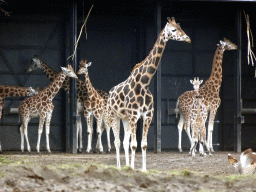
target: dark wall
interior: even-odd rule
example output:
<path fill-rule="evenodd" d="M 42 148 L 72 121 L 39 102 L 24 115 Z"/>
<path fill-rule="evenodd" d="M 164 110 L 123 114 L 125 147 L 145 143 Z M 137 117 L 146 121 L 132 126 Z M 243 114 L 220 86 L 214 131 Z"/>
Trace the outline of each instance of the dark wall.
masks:
<path fill-rule="evenodd" d="M 174 16 L 181 27 L 192 40 L 191 44 L 172 41 L 168 42 L 161 61 L 162 69 L 162 149 L 177 149 L 178 138 L 177 125 L 178 121 L 174 115 L 168 114 L 169 108 L 175 108 L 177 98 L 184 92 L 193 88 L 189 81 L 195 77 L 199 77 L 205 81 L 210 75 L 216 44 L 225 37 L 237 44 L 236 27 L 237 9 L 245 10 L 250 15 L 252 31 L 254 33 L 255 13 L 253 9 L 254 3 L 238 2 L 216 2 L 162 1 L 161 27 L 163 28 L 167 22 L 166 18 Z M 91 81 L 95 88 L 107 91 L 127 78 L 135 64 L 143 60 L 153 47 L 157 37 L 155 17 L 156 13 L 156 1 L 134 1 L 133 6 L 125 3 L 111 4 L 104 6 L 95 4 L 87 23 L 87 41 L 83 31 L 78 48 L 78 61 L 85 58 L 92 62 L 89 72 Z M 0 15 L 0 47 L 14 72 L 10 71 L 2 57 L 0 57 L 0 84 L 19 85 L 13 77 L 14 73 L 20 78 L 20 83 L 25 86 L 39 86 L 41 89 L 51 83 L 40 70 L 27 75 L 25 71 L 31 58 L 35 53 L 54 69 L 60 72 L 60 66 L 67 65 L 67 51 L 70 47 L 70 19 L 70 4 L 60 3 L 58 4 L 47 1 L 40 4 L 39 8 L 31 10 L 22 3 L 14 4 L 10 3 L 10 9 L 13 13 L 10 18 Z M 236 60 L 236 51 L 228 51 L 224 53 L 223 68 L 223 81 L 220 94 L 222 101 L 215 120 L 213 142 L 215 144 L 220 143 L 220 150 L 233 148 L 234 91 L 234 68 Z M 51 127 L 50 144 L 53 150 L 64 150 L 65 146 L 65 92 L 61 90 L 54 100 L 55 107 Z M 246 54 L 246 30 L 245 21 L 242 14 L 243 41 L 242 46 L 242 95 L 245 107 L 254 107 L 255 99 L 255 89 L 254 68 L 247 65 Z M 18 131 L 18 116 L 4 115 L 2 123 L 12 123 L 17 125 L 7 126 L 1 126 L 0 132 L 4 149 L 20 150 L 20 136 Z M 242 130 L 242 147 L 255 147 L 255 126 L 254 115 L 246 115 Z M 78 1 L 78 21 L 82 21 L 86 15 L 91 5 Z M 31 146 L 35 148 L 37 136 L 37 126 L 31 126 L 29 133 Z M 154 134 L 153 121 L 149 131 L 148 141 L 149 149 L 153 149 Z M 17 107 L 22 100 L 16 97 L 16 101 L 6 99 L 5 106 Z M 83 119 L 83 133 L 84 150 L 87 145 L 86 124 Z M 184 131 L 183 134 L 183 148 L 188 149 L 190 145 Z M 154 78 L 149 87 L 150 91 L 154 94 Z M 103 137 L 103 145 L 106 146 L 106 136 L 104 132 Z M 79 22 L 78 27 L 79 32 L 83 22 Z M 40 145 L 45 146 L 44 136 Z M 112 146 L 114 138 L 112 133 L 111 138 Z M 35 118 L 32 122 L 38 122 Z M 79 78 L 84 80 L 83 75 Z M 96 141 L 96 136 L 92 138 Z"/>

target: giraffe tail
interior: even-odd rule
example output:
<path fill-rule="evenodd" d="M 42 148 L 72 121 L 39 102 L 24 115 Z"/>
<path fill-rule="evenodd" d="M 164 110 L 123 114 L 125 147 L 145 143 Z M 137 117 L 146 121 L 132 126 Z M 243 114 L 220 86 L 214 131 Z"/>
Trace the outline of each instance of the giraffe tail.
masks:
<path fill-rule="evenodd" d="M 179 107 L 178 109 L 179 105 L 179 99 L 177 99 L 175 111 L 176 115 L 176 118 L 178 118 L 178 113 Z"/>

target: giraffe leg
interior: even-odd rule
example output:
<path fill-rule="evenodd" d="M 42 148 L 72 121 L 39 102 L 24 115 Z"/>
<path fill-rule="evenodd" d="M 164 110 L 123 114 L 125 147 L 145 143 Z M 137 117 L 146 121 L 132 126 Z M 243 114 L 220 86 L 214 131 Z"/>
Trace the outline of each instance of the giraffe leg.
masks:
<path fill-rule="evenodd" d="M 25 136 L 25 137 L 27 145 L 27 149 L 30 154 L 31 150 L 28 137 L 28 123 L 30 119 L 28 119 L 23 125 L 23 152 L 24 150 L 24 134 Z"/>
<path fill-rule="evenodd" d="M 98 117 L 96 120 L 97 124 L 97 132 L 98 138 L 97 143 L 99 151 L 99 153 L 103 153 L 103 148 L 101 139 L 102 133 L 102 117 Z"/>
<path fill-rule="evenodd" d="M 190 120 L 187 120 L 185 124 L 185 127 L 184 128 L 186 132 L 190 142 L 191 144 L 191 138 L 190 127 L 191 123 Z"/>
<path fill-rule="evenodd" d="M 129 122 L 131 131 L 131 143 L 130 145 L 132 153 L 131 156 L 131 168 L 134 169 L 135 153 L 137 148 L 137 144 L 136 133 L 137 125 L 138 117 L 132 117 Z"/>
<path fill-rule="evenodd" d="M 120 117 L 119 119 L 116 115 L 115 118 L 114 116 L 111 124 L 115 139 L 114 142 L 116 150 L 117 167 L 119 169 L 121 169 L 120 158 Z"/>
<path fill-rule="evenodd" d="M 78 153 L 82 153 L 83 144 L 82 143 L 82 127 L 81 116 L 80 114 L 78 119 L 77 126 L 77 147 Z M 78 145 L 79 142 L 80 145 Z"/>
<path fill-rule="evenodd" d="M 111 152 L 111 148 L 110 135 L 110 127 L 108 126 L 104 129 L 106 129 L 107 137 L 108 148 L 107 153 L 110 153 Z"/>
<path fill-rule="evenodd" d="M 126 165 L 127 166 L 129 166 L 129 148 L 130 134 L 130 130 L 129 121 L 127 120 L 122 120 L 124 128 L 124 136 L 123 145 L 125 153 Z"/>
<path fill-rule="evenodd" d="M 46 132 L 46 145 L 48 153 L 51 153 L 49 142 L 50 127 L 50 123 L 52 116 L 52 112 L 50 112 L 47 114 L 45 126 Z"/>
<path fill-rule="evenodd" d="M 23 122 L 20 127 L 21 141 L 21 150 L 23 154 L 24 152 L 24 129 Z"/>
<path fill-rule="evenodd" d="M 40 144 L 41 136 L 43 131 L 43 127 L 45 119 L 45 117 L 41 115 L 39 121 L 38 137 L 37 145 L 36 150 L 37 148 L 37 153 L 40 153 Z"/>
<path fill-rule="evenodd" d="M 87 127 L 88 143 L 86 153 L 91 153 L 91 152 L 92 146 L 91 148 L 92 141 L 93 127 L 92 122 L 93 124 L 93 116 L 92 114 L 89 114 L 85 115 L 87 122 Z"/>
<path fill-rule="evenodd" d="M 111 149 L 110 136 L 110 126 L 109 122 L 107 118 L 108 118 L 107 115 L 108 114 L 103 114 L 102 130 L 103 133 L 104 129 L 106 129 L 107 139 L 108 148 L 106 152 L 106 153 L 110 153 Z"/>
<path fill-rule="evenodd" d="M 179 136 L 178 147 L 179 151 L 182 152 L 181 142 L 182 138 L 182 133 L 184 122 L 184 118 L 182 114 L 180 114 L 180 119 L 178 125 L 178 132 Z"/>
<path fill-rule="evenodd" d="M 147 171 L 146 166 L 146 158 L 147 142 L 148 130 L 152 120 L 152 116 L 151 118 L 148 118 L 144 119 L 143 124 L 143 128 L 142 139 L 141 143 L 142 153 L 142 171 L 145 172 Z"/>

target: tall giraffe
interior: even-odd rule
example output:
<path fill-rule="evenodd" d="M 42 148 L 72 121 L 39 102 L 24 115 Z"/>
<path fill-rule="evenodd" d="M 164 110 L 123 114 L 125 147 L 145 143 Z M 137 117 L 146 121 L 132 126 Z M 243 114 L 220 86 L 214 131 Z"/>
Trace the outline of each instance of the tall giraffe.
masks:
<path fill-rule="evenodd" d="M 12 86 L 4 85 L 0 85 L 0 120 L 1 122 L 3 107 L 4 109 L 4 99 L 10 97 L 16 97 L 29 96 L 33 96 L 38 94 L 37 90 L 36 92 L 32 87 L 22 87 Z M 1 142 L 0 143 L 0 152 L 2 151 Z"/>
<path fill-rule="evenodd" d="M 63 67 L 61 72 L 57 74 L 53 81 L 46 87 L 37 95 L 29 98 L 27 98 L 21 102 L 20 106 L 19 107 L 19 114 L 22 120 L 22 123 L 20 128 L 21 136 L 21 151 L 24 152 L 24 134 L 26 139 L 27 145 L 27 149 L 30 153 L 30 147 L 28 138 L 27 133 L 28 122 L 29 122 L 31 118 L 38 117 L 39 117 L 39 125 L 38 134 L 37 151 L 39 154 L 40 150 L 40 143 L 41 137 L 43 130 L 43 126 L 46 119 L 45 127 L 46 131 L 46 140 L 47 150 L 50 154 L 49 138 L 50 128 L 50 123 L 54 106 L 52 102 L 52 101 L 58 92 L 62 85 L 66 77 L 66 76 L 74 78 L 78 78 L 77 77 L 71 66 L 69 64 L 67 68 Z"/>
<path fill-rule="evenodd" d="M 90 116 L 93 114 L 96 119 L 97 123 L 97 132 L 98 136 L 97 147 L 102 154 L 103 150 L 101 139 L 101 136 L 104 129 L 105 128 L 106 128 L 108 144 L 108 148 L 107 152 L 110 152 L 111 147 L 110 142 L 110 129 L 109 122 L 107 118 L 107 104 L 108 94 L 107 97 L 102 97 L 98 92 L 93 86 L 90 80 L 89 76 L 88 67 L 92 64 L 91 62 L 87 63 L 87 60 L 82 60 L 80 63 L 79 71 L 78 71 L 77 75 L 84 74 L 85 76 L 85 83 L 89 99 L 84 103 L 87 109 L 85 113 L 85 116 Z M 92 122 L 87 122 L 87 126 L 88 138 L 88 143 L 87 152 L 91 151 L 92 135 L 93 131 Z"/>
<path fill-rule="evenodd" d="M 208 133 L 207 140 L 210 151 L 214 152 L 212 145 L 212 136 L 214 121 L 216 114 L 218 108 L 221 102 L 219 95 L 222 79 L 222 67 L 223 55 L 225 50 L 236 50 L 237 46 L 230 41 L 225 38 L 218 45 L 217 43 L 217 48 L 214 55 L 212 69 L 210 77 L 206 81 L 199 89 L 199 95 L 205 99 L 201 102 L 206 106 L 208 113 L 210 112 L 208 127 Z M 180 119 L 178 124 L 179 140 L 178 147 L 180 152 L 182 152 L 181 143 L 181 136 L 183 128 L 183 124 L 191 143 L 190 128 L 190 118 L 191 107 L 193 100 L 195 96 L 195 92 L 193 91 L 186 91 L 178 98 L 176 108 L 179 108 L 180 114 Z"/>
<path fill-rule="evenodd" d="M 119 136 L 120 132 L 120 119 L 122 119 L 125 134 L 123 144 L 125 152 L 126 165 L 129 165 L 129 141 L 131 135 L 131 142 L 130 146 L 132 151 L 131 166 L 134 169 L 135 152 L 137 147 L 136 132 L 138 119 L 142 117 L 143 119 L 143 132 L 141 144 L 143 162 L 142 171 L 146 171 L 146 158 L 147 140 L 148 130 L 153 117 L 153 97 L 148 88 L 150 82 L 158 67 L 159 62 L 161 58 L 167 42 L 170 38 L 177 41 L 184 41 L 190 43 L 191 41 L 189 37 L 182 30 L 179 24 L 177 24 L 174 18 L 168 18 L 168 21 L 165 27 L 161 32 L 153 48 L 145 59 L 145 60 L 135 66 L 130 75 L 125 81 L 112 88 L 109 93 L 108 106 L 110 107 L 109 114 L 111 118 L 111 126 L 113 130 L 115 138 L 115 142 L 117 162 L 117 167 L 120 168 L 120 140 Z"/>
<path fill-rule="evenodd" d="M 84 108 L 86 111 L 86 108 L 83 103 L 88 100 L 87 89 L 84 88 L 85 84 L 82 80 L 78 79 L 77 80 L 77 114 L 81 117 L 78 119 L 77 126 L 77 146 L 78 152 L 82 152 L 83 145 L 82 140 L 82 129 L 81 114 L 84 113 Z M 27 70 L 28 74 L 29 73 L 37 69 L 41 69 L 51 81 L 56 77 L 57 72 L 56 72 L 49 66 L 35 55 L 31 60 L 31 62 Z M 70 83 L 69 78 L 66 78 L 63 83 L 62 88 L 68 93 L 69 93 Z M 105 91 L 101 90 L 97 90 L 104 98 L 107 93 Z M 93 120 L 93 116 L 86 118 L 87 123 Z"/>
<path fill-rule="evenodd" d="M 205 105 L 201 102 L 205 99 L 202 97 L 200 97 L 199 93 L 199 89 L 200 85 L 203 81 L 204 80 L 199 80 L 199 78 L 194 78 L 194 81 L 192 80 L 189 81 L 193 84 L 195 95 L 195 97 L 193 97 L 193 101 L 192 103 L 190 116 L 191 120 L 191 128 L 192 132 L 191 139 L 191 144 L 190 153 L 194 158 L 195 154 L 195 149 L 197 145 L 198 142 L 200 142 L 200 154 L 204 156 L 207 154 L 204 151 L 203 146 L 205 145 L 208 151 L 209 151 L 209 148 L 206 141 L 206 129 L 205 125 L 208 115 L 207 109 Z M 210 151 L 209 153 L 211 156 Z"/>

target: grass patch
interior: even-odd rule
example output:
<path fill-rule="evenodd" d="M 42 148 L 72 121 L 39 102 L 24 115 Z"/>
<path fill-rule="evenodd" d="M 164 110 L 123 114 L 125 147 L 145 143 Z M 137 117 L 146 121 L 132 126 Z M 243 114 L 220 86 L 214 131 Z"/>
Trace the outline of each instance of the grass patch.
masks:
<path fill-rule="evenodd" d="M 10 160 L 5 158 L 4 156 L 0 156 L 0 165 L 4 165 L 12 163 L 14 163 L 14 162 Z"/>
<path fill-rule="evenodd" d="M 233 183 L 239 180 L 248 179 L 256 179 L 256 176 L 254 175 L 237 175 L 233 174 L 235 175 L 221 176 L 216 176 L 216 178 L 221 179 L 227 180 L 228 181 L 232 183 Z"/>

